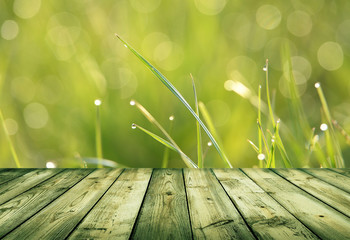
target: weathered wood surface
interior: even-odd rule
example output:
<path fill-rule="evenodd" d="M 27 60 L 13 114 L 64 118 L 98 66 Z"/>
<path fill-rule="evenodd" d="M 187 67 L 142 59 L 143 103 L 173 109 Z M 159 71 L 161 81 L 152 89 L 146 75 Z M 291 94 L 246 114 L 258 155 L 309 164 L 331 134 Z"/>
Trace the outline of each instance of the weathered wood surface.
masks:
<path fill-rule="evenodd" d="M 0 238 L 9 239 L 227 239 L 350 239 L 350 169 L 160 169 L 0 169 Z"/>

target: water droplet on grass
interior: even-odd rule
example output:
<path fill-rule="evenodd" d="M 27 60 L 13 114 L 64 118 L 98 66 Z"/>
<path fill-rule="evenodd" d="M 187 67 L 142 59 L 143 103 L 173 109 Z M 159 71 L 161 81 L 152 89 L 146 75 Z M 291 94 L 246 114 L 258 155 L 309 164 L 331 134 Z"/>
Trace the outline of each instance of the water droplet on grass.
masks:
<path fill-rule="evenodd" d="M 131 100 L 130 103 L 131 106 L 134 106 L 136 104 L 134 100 Z"/>
<path fill-rule="evenodd" d="M 56 168 L 56 164 L 52 162 L 47 162 L 46 164 L 46 168 Z"/>
<path fill-rule="evenodd" d="M 263 68 L 263 72 L 264 70 L 266 73 L 267 69 L 266 64 Z"/>
<path fill-rule="evenodd" d="M 174 120 L 174 116 L 172 114 L 169 118 L 170 121 L 173 121 Z"/>
<path fill-rule="evenodd" d="M 132 129 L 136 129 L 136 124 L 133 123 L 131 127 Z"/>
<path fill-rule="evenodd" d="M 324 123 L 320 125 L 320 129 L 323 131 L 326 131 L 328 129 L 328 125 Z"/>
<path fill-rule="evenodd" d="M 94 103 L 96 106 L 100 106 L 102 103 L 103 102 L 99 99 L 96 99 L 94 102 Z"/>
<path fill-rule="evenodd" d="M 265 159 L 265 155 L 262 153 L 257 156 L 258 160 L 260 160 L 261 161 Z"/>
<path fill-rule="evenodd" d="M 208 147 L 212 146 L 212 142 L 209 141 L 207 144 L 207 146 L 210 146 Z"/>
<path fill-rule="evenodd" d="M 320 87 L 320 83 L 318 82 L 317 83 L 316 82 L 314 86 L 316 87 L 314 88 L 319 88 Z"/>

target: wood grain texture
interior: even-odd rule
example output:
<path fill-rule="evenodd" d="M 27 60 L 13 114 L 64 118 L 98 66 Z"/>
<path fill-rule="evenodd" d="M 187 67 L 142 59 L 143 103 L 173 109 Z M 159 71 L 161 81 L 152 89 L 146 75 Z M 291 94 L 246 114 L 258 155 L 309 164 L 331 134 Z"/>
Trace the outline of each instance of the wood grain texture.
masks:
<path fill-rule="evenodd" d="M 10 233 L 3 239 L 63 239 L 69 235 L 69 234 L 100 198 L 117 178 L 122 171 L 122 169 L 98 169 L 93 172 L 49 205 L 27 221 Z"/>
<path fill-rule="evenodd" d="M 242 172 L 238 169 L 212 169 L 222 185 L 243 216 L 246 221 L 259 239 L 320 239 L 315 235 L 277 202 Z"/>
<path fill-rule="evenodd" d="M 309 169 L 303 168 L 305 169 L 300 169 L 320 179 L 321 180 L 333 185 L 334 186 L 347 192 L 350 193 L 350 185 L 349 183 L 350 179 L 347 177 L 341 174 L 339 174 L 335 172 L 328 169 Z"/>
<path fill-rule="evenodd" d="M 129 239 L 142 202 L 152 173 L 152 169 L 126 169 L 103 197 L 82 222 L 69 238 L 70 239 Z"/>
<path fill-rule="evenodd" d="M 333 171 L 341 174 L 345 176 L 350 177 L 350 168 L 337 168 L 333 169 L 330 169 L 328 170 Z"/>
<path fill-rule="evenodd" d="M 1 169 L 0 172 L 0 184 L 2 184 L 15 178 L 25 174 L 33 170 L 34 169 L 20 169 L 11 168 L 7 169 Z"/>
<path fill-rule="evenodd" d="M 186 196 L 183 179 L 182 170 L 180 169 L 154 169 L 150 184 L 139 216 L 136 223 L 132 238 L 135 239 L 192 239 L 191 228 L 187 207 Z"/>
<path fill-rule="evenodd" d="M 2 204 L 12 198 L 24 192 L 38 184 L 43 181 L 44 181 L 49 178 L 62 171 L 62 169 L 40 169 L 38 170 L 30 171 L 27 173 L 23 175 L 5 183 L 1 185 L 0 186 L 0 204 Z"/>
<path fill-rule="evenodd" d="M 77 169 L 75 170 L 66 170 L 56 175 L 48 180 L 43 182 L 39 184 L 33 188 L 23 193 L 12 199 L 4 204 L 0 205 L 0 238 L 6 234 L 42 209 L 44 207 L 58 197 L 63 193 L 69 189 L 76 183 L 92 171 L 91 169 Z"/>
<path fill-rule="evenodd" d="M 191 220 L 193 235 L 193 239 L 255 239 L 237 210 L 210 169 L 184 169 L 184 173 L 189 209 Z"/>
<path fill-rule="evenodd" d="M 302 171 L 295 169 L 276 169 L 272 171 L 276 172 L 286 179 L 299 187 L 305 191 L 321 200 L 336 209 L 350 217 L 350 194 L 323 181 L 322 181 L 315 177 Z"/>
<path fill-rule="evenodd" d="M 268 169 L 242 169 L 249 177 L 271 196 L 305 225 L 313 232 L 323 239 L 350 239 L 350 218 L 349 218 L 315 198 L 306 192 L 295 186 Z"/>

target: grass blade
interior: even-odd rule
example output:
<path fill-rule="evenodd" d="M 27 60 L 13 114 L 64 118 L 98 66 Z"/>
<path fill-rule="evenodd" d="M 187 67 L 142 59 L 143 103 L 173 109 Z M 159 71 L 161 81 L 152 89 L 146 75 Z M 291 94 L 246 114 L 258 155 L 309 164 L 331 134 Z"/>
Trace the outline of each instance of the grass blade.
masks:
<path fill-rule="evenodd" d="M 139 60 L 144 63 L 151 72 L 170 90 L 185 106 L 200 124 L 210 139 L 217 150 L 220 156 L 228 166 L 232 168 L 232 166 L 230 162 L 225 154 L 221 149 L 216 141 L 208 129 L 199 117 L 184 98 L 176 88 L 166 79 L 164 75 L 163 75 L 152 65 L 133 48 L 125 41 L 118 35 L 116 33 L 116 36 Z"/>
<path fill-rule="evenodd" d="M 198 121 L 196 121 L 197 137 L 197 148 L 198 166 L 199 168 L 203 168 L 202 142 L 201 131 L 201 127 Z M 192 80 L 193 92 L 194 92 L 195 106 L 196 113 L 199 117 L 199 112 L 198 101 L 195 84 L 194 79 L 191 73 L 190 75 Z"/>
<path fill-rule="evenodd" d="M 267 103 L 269 111 L 270 119 L 272 123 L 273 129 L 275 126 L 275 124 L 273 111 L 270 98 L 269 81 L 269 74 L 268 76 L 269 70 L 268 63 L 268 59 L 266 59 L 266 63 L 263 70 L 266 72 L 266 89 L 267 99 Z"/>
<path fill-rule="evenodd" d="M 198 168 L 198 166 L 184 153 L 183 152 L 178 146 L 175 146 L 164 139 L 153 133 L 142 127 L 135 124 L 132 124 L 132 128 L 137 128 L 141 130 L 150 136 L 154 139 L 162 144 L 166 147 L 170 149 L 179 153 L 181 157 L 186 159 L 188 161 L 184 161 L 187 166 L 191 168 Z"/>
<path fill-rule="evenodd" d="M 329 127 L 329 137 L 328 135 L 328 131 L 326 131 L 326 138 L 327 148 L 330 154 L 331 159 L 333 159 L 335 167 L 342 168 L 345 166 L 344 161 L 339 143 L 334 130 L 332 119 L 328 106 L 327 102 L 325 97 L 320 83 L 315 83 L 315 87 L 317 90 L 321 103 L 323 112 L 325 116 L 327 123 Z"/>
<path fill-rule="evenodd" d="M 2 123 L 3 127 L 7 142 L 8 142 L 12 156 L 15 162 L 17 168 L 20 168 L 21 166 L 16 152 L 13 144 L 9 135 L 7 128 L 5 124 L 5 122 L 1 109 L 0 110 L 0 119 Z"/>
<path fill-rule="evenodd" d="M 162 164 L 162 168 L 167 168 L 168 166 L 169 157 L 170 153 L 169 152 L 169 148 L 165 147 L 163 157 Z M 173 125 L 174 116 L 172 114 L 169 118 L 170 121 L 169 134 L 170 135 L 172 131 Z"/>
<path fill-rule="evenodd" d="M 198 166 L 186 155 L 180 150 L 180 148 L 172 138 L 169 134 L 158 122 L 141 104 L 134 100 L 133 100 L 129 102 L 131 105 L 135 105 L 142 114 L 155 126 L 163 133 L 170 142 L 177 150 L 179 152 L 182 159 L 187 166 L 192 166 L 190 167 L 198 168 Z"/>
<path fill-rule="evenodd" d="M 164 139 L 148 130 L 136 124 L 132 124 L 132 128 L 136 128 L 135 127 L 139 129 L 147 134 L 157 141 L 162 144 L 166 147 L 174 151 L 177 151 L 177 149 L 170 143 Z"/>
<path fill-rule="evenodd" d="M 254 150 L 255 150 L 257 154 L 260 154 L 261 153 L 259 148 L 250 140 L 248 138 L 247 142 L 248 140 L 248 144 L 249 142 L 250 144 Z"/>
<path fill-rule="evenodd" d="M 275 141 L 278 149 L 281 155 L 283 162 L 285 166 L 285 167 L 290 168 L 292 167 L 292 164 L 289 158 L 283 143 L 279 133 L 280 119 L 278 119 L 276 123 L 275 132 Z"/>
<path fill-rule="evenodd" d="M 261 133 L 262 137 L 266 152 L 267 156 L 268 160 L 269 158 L 269 148 L 267 142 L 267 140 L 264 133 L 260 122 L 258 120 L 257 122 L 259 130 Z"/>
<path fill-rule="evenodd" d="M 94 101 L 96 108 L 96 121 L 95 132 L 95 136 L 96 150 L 97 158 L 102 160 L 103 159 L 102 150 L 101 130 L 101 125 L 100 110 L 101 100 L 97 99 Z M 102 163 L 98 163 L 98 168 L 102 168 L 103 167 Z"/>

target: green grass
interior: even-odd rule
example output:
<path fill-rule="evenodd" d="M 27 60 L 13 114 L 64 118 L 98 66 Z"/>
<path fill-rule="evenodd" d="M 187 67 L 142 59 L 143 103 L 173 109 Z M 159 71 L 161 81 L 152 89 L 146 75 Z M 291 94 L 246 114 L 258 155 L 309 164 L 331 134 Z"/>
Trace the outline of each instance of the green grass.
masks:
<path fill-rule="evenodd" d="M 165 76 L 161 73 L 151 64 L 141 55 L 124 40 L 118 35 L 116 33 L 116 36 L 124 45 L 127 48 L 143 63 L 144 63 L 147 68 L 169 89 L 182 103 L 199 123 L 210 139 L 217 150 L 222 160 L 226 163 L 228 167 L 232 168 L 233 166 L 232 165 L 225 154 L 221 149 L 217 142 L 209 130 L 199 117 L 185 99 L 181 94 Z"/>
<path fill-rule="evenodd" d="M 0 110 L 0 120 L 3 127 L 4 132 L 6 137 L 6 139 L 8 143 L 11 153 L 13 159 L 17 168 L 20 168 L 21 166 L 17 153 L 9 135 L 6 127 L 5 122 L 1 109 Z"/>

